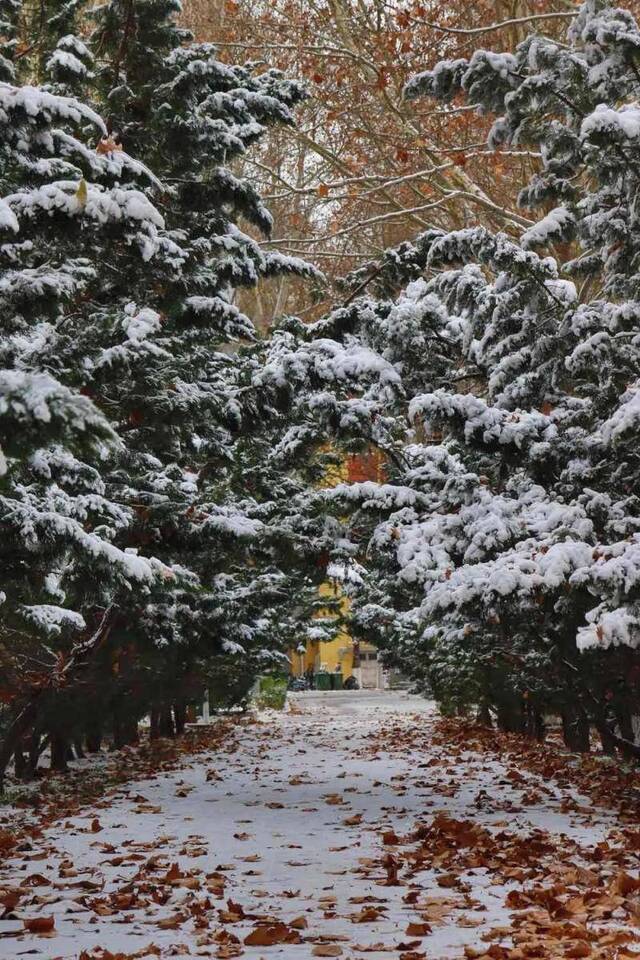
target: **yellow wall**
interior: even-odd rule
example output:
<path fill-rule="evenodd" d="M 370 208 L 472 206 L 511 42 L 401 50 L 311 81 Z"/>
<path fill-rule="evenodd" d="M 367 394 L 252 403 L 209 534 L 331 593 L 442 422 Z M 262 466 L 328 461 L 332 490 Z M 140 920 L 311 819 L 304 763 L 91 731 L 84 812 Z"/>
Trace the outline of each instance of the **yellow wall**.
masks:
<path fill-rule="evenodd" d="M 340 631 L 332 641 L 311 641 L 307 643 L 305 654 L 301 656 L 294 648 L 290 649 L 290 658 L 293 675 L 298 675 L 310 668 L 316 671 L 325 666 L 329 672 L 335 672 L 338 666 L 345 679 L 353 674 L 353 646 L 351 638 L 346 632 Z M 320 596 L 333 597 L 339 595 L 339 587 L 331 583 L 323 583 L 319 589 Z M 340 603 L 345 608 L 348 602 L 344 597 Z M 323 611 L 319 611 L 319 616 L 323 615 Z"/>
<path fill-rule="evenodd" d="M 305 654 L 300 655 L 294 647 L 290 649 L 291 672 L 298 677 L 310 668 L 315 671 L 324 666 L 330 672 L 335 672 L 338 666 L 345 679 L 352 675 L 354 666 L 353 643 L 349 634 L 341 631 L 335 639 L 327 642 L 307 641 Z M 349 462 L 345 459 L 329 468 L 326 472 L 322 484 L 322 488 L 331 487 L 349 480 Z M 319 587 L 320 596 L 333 597 L 340 596 L 340 588 L 336 583 L 326 582 Z M 360 643 L 361 650 L 375 650 L 371 644 Z M 348 606 L 348 599 L 343 597 L 340 605 L 344 611 Z M 323 615 L 321 610 L 318 615 Z"/>

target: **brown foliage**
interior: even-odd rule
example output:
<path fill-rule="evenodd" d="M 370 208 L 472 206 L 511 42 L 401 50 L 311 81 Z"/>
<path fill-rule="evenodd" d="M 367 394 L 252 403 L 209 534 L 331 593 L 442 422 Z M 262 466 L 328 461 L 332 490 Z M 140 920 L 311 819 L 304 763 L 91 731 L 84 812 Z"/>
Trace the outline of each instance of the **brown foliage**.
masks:
<path fill-rule="evenodd" d="M 424 99 L 408 104 L 402 101 L 402 90 L 408 78 L 445 57 L 469 56 L 477 47 L 510 48 L 534 27 L 558 37 L 568 28 L 567 8 L 563 0 L 526 0 L 515 5 L 504 0 L 480 0 L 446 5 L 416 2 L 393 4 L 380 0 L 363 4 L 353 0 L 276 0 L 272 2 L 187 0 L 184 19 L 199 39 L 216 41 L 223 58 L 235 62 L 255 58 L 307 83 L 310 99 L 299 111 L 297 128 L 271 131 L 260 157 L 247 160 L 245 171 L 263 187 L 279 227 L 271 248 L 308 257 L 332 279 L 359 266 L 384 250 L 432 225 L 455 229 L 481 220 L 490 226 L 517 232 L 522 220 L 515 203 L 518 186 L 535 168 L 538 159 L 526 151 L 489 152 L 484 144 L 489 121 L 462 104 L 441 105 Z M 265 313 L 300 293 L 283 282 L 275 302 L 259 305 Z M 483 33 L 481 28 L 507 20 L 557 13 L 559 17 L 526 23 L 516 22 Z M 316 316 L 327 302 L 308 309 Z M 288 309 L 305 305 L 295 301 Z"/>

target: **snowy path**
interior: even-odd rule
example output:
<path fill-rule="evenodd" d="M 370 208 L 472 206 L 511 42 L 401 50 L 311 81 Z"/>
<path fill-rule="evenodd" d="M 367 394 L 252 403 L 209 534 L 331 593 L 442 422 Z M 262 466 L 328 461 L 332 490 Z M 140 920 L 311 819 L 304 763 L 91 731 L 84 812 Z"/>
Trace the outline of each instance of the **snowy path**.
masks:
<path fill-rule="evenodd" d="M 522 890 L 523 869 L 531 880 L 544 857 L 553 868 L 586 870 L 593 848 L 616 826 L 615 816 L 527 774 L 517 773 L 479 754 L 459 752 L 454 761 L 429 738 L 434 719 L 429 703 L 403 694 L 337 695 L 297 697 L 293 712 L 239 728 L 223 751 L 193 758 L 179 770 L 121 788 L 81 817 L 62 821 L 17 860 L 0 863 L 0 892 L 20 888 L 23 896 L 13 914 L 0 922 L 0 958 L 104 956 L 99 949 L 139 956 L 233 957 L 243 953 L 249 960 L 285 954 L 288 960 L 318 956 L 400 956 L 405 959 L 463 956 L 463 946 L 481 947 L 484 932 L 510 925 L 513 906 L 505 900 L 510 890 Z M 55 930 L 48 936 L 22 931 L 24 918 L 55 918 Z M 489 870 L 469 853 L 482 846 L 483 858 L 505 860 L 504 851 L 518 850 L 516 861 Z M 459 822 L 472 822 L 480 832 L 470 838 Z M 244 940 L 255 929 L 257 945 L 245 945 Z M 295 941 L 268 946 L 269 937 Z M 423 824 L 422 846 L 413 830 Z M 493 836 L 508 838 L 494 848 Z"/>

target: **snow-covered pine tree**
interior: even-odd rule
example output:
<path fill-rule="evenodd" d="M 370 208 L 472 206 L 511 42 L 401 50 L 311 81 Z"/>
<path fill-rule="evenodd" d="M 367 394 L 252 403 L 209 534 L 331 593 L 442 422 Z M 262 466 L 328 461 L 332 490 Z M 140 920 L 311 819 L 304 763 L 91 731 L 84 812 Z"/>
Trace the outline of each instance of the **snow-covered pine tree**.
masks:
<path fill-rule="evenodd" d="M 113 625 L 115 609 L 123 610 L 175 574 L 166 566 L 153 558 L 145 559 L 115 543 L 132 520 L 132 510 L 110 496 L 105 477 L 122 455 L 123 445 L 108 417 L 79 388 L 77 372 L 66 367 L 64 344 L 99 283 L 101 264 L 127 243 L 148 248 L 158 234 L 161 216 L 141 191 L 119 184 L 142 169 L 123 154 L 114 161 L 88 145 L 80 132 L 89 126 L 98 142 L 106 131 L 98 114 L 80 102 L 33 86 L 11 84 L 13 45 L 6 44 L 2 63 L 4 80 L 0 85 L 0 125 L 2 136 L 0 171 L 0 267 L 2 279 L 0 286 L 0 510 L 2 526 L 0 597 L 3 698 L 9 701 L 0 751 L 0 777 L 14 749 L 20 758 L 20 738 L 76 678 Z"/>
<path fill-rule="evenodd" d="M 496 118 L 488 141 L 494 148 L 517 143 L 540 153 L 540 169 L 521 193 L 520 202 L 530 222 L 520 236 L 496 235 L 480 226 L 448 234 L 428 231 L 413 244 L 389 253 L 371 276 L 388 297 L 411 278 L 411 284 L 392 300 L 362 297 L 317 325 L 285 334 L 275 346 L 268 374 L 272 385 L 296 378 L 298 417 L 305 430 L 339 438 L 351 432 L 387 451 L 388 483 L 344 486 L 325 494 L 342 512 L 352 504 L 351 538 L 338 549 L 362 562 L 353 625 L 392 650 L 392 656 L 417 676 L 428 675 L 439 697 L 453 706 L 472 704 L 495 710 L 503 727 L 541 733 L 543 712 L 561 714 L 568 745 L 586 750 L 590 723 L 599 730 L 605 747 L 634 751 L 631 716 L 638 711 L 639 573 L 638 431 L 640 348 L 638 281 L 639 72 L 637 62 L 640 34 L 631 14 L 593 0 L 581 6 L 564 45 L 533 34 L 512 53 L 476 52 L 470 59 L 442 63 L 409 83 L 407 99 L 426 94 L 449 100 L 459 95 Z"/>
<path fill-rule="evenodd" d="M 269 232 L 272 220 L 252 187 L 224 167 L 256 141 L 270 122 L 292 122 L 291 110 L 303 92 L 277 73 L 221 64 L 210 45 L 192 44 L 174 22 L 179 7 L 172 3 L 109 4 L 97 10 L 51 2 L 42 8 L 48 37 L 33 57 L 22 53 L 20 67 L 56 91 L 75 80 L 72 60 L 58 54 L 76 33 L 84 37 L 83 63 L 97 66 L 77 73 L 93 104 L 108 117 L 109 126 L 85 153 L 89 171 L 63 170 L 82 213 L 80 237 L 86 253 L 87 283 L 46 319 L 37 342 L 38 361 L 106 413 L 120 440 L 118 458 L 103 470 L 104 497 L 136 520 L 121 527 L 114 543 L 128 554 L 154 554 L 168 563 L 181 563 L 199 578 L 197 591 L 166 580 L 151 602 L 122 609 L 99 656 L 92 661 L 84 703 L 78 693 L 55 704 L 55 720 L 71 739 L 82 734 L 85 720 L 110 715 L 116 741 L 127 740 L 136 726 L 130 722 L 148 710 L 170 730 L 169 705 L 201 691 L 208 676 L 243 673 L 246 681 L 294 639 L 295 626 L 316 598 L 310 582 L 322 575 L 314 560 L 325 526 L 320 519 L 309 531 L 291 510 L 294 493 L 303 490 L 306 480 L 289 481 L 285 469 L 264 461 L 286 424 L 278 410 L 262 402 L 252 381 L 261 349 L 237 349 L 256 338 L 252 323 L 234 303 L 237 289 L 282 272 L 312 273 L 303 263 L 268 253 L 237 225 L 242 217 L 254 230 Z M 94 231 L 85 212 L 94 208 L 93 180 L 119 179 L 118 202 L 126 206 L 118 229 L 105 217 Z M 74 260 L 66 243 L 79 245 L 73 230 L 59 239 L 59 257 Z M 291 569 L 300 559 L 307 563 L 311 578 L 296 579 Z M 14 337 L 5 347 L 12 364 L 20 346 Z M 134 182 L 160 207 L 163 217 L 133 186 Z M 263 482 L 248 494 L 249 473 Z M 64 21 L 64 38 L 56 40 L 55 23 Z M 87 38 L 88 16 L 98 21 Z M 98 743 L 100 731 L 93 725 L 91 740 Z M 174 719 L 185 720 L 182 702 Z M 71 712 L 81 723 L 68 723 Z"/>
<path fill-rule="evenodd" d="M 269 628 L 275 619 L 287 624 L 289 611 L 308 605 L 294 590 L 292 573 L 279 568 L 293 559 L 281 520 L 291 508 L 286 476 L 271 490 L 272 512 L 266 511 L 263 488 L 259 498 L 246 495 L 249 470 L 267 475 L 272 467 L 247 464 L 248 456 L 264 457 L 270 450 L 257 436 L 277 434 L 280 422 L 258 397 L 251 379 L 258 352 L 238 349 L 256 339 L 253 325 L 235 303 L 238 290 L 285 271 L 309 276 L 313 272 L 302 262 L 267 253 L 238 223 L 243 219 L 252 231 L 269 232 L 272 219 L 251 184 L 233 174 L 226 166 L 245 153 L 271 123 L 292 122 L 291 109 L 304 93 L 276 72 L 221 64 L 211 44 L 193 44 L 176 23 L 177 3 L 155 2 L 110 3 L 90 12 L 96 23 L 87 46 L 95 52 L 96 65 L 92 96 L 108 117 L 109 135 L 99 148 L 116 163 L 123 148 L 161 181 L 148 185 L 150 195 L 159 203 L 164 219 L 163 256 L 127 258 L 103 271 L 104 289 L 86 308 L 83 325 L 74 324 L 64 361 L 79 371 L 83 390 L 108 411 L 125 445 L 125 456 L 107 481 L 112 494 L 136 511 L 136 527 L 127 531 L 123 543 L 185 565 L 201 579 L 197 593 L 167 589 L 163 601 L 138 611 L 125 631 L 121 654 L 128 666 L 118 671 L 118 692 L 108 694 L 110 712 L 131 705 L 143 712 L 152 702 L 154 718 L 164 714 L 168 731 L 167 707 L 199 686 L 209 673 L 217 674 L 233 655 L 250 681 L 257 663 L 272 662 L 270 651 L 282 646 L 285 630 Z M 134 637 L 139 657 L 130 657 L 130 638 Z M 276 599 L 281 605 L 279 618 L 272 609 Z"/>

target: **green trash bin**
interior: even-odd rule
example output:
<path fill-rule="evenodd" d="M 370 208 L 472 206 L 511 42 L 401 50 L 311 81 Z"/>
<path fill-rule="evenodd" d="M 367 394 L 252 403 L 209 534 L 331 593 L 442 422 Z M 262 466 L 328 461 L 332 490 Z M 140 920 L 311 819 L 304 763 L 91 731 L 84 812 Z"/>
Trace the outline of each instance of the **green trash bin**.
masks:
<path fill-rule="evenodd" d="M 314 674 L 315 690 L 331 690 L 331 678 L 328 672 L 318 672 Z"/>
<path fill-rule="evenodd" d="M 334 672 L 332 675 L 332 683 L 333 689 L 338 690 L 343 689 L 343 674 L 340 672 Z"/>

